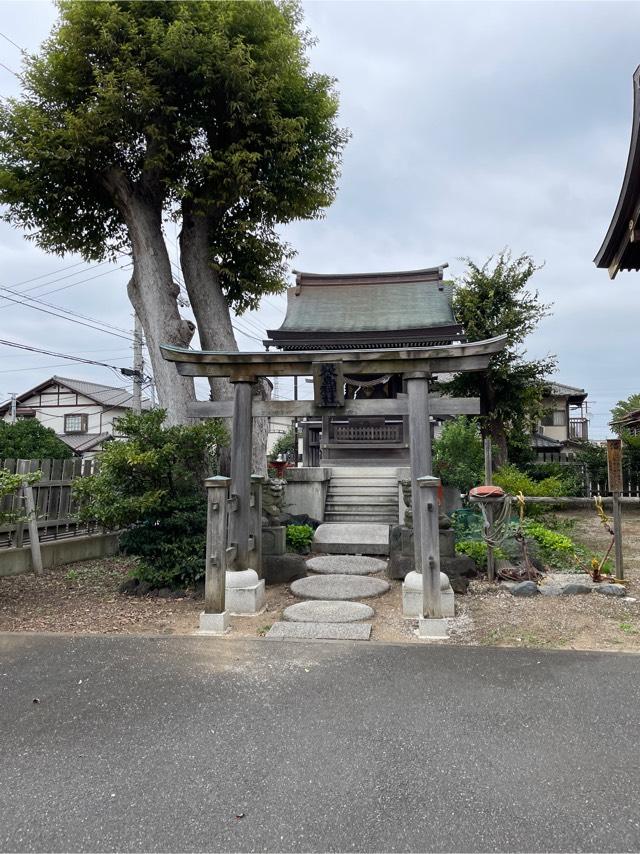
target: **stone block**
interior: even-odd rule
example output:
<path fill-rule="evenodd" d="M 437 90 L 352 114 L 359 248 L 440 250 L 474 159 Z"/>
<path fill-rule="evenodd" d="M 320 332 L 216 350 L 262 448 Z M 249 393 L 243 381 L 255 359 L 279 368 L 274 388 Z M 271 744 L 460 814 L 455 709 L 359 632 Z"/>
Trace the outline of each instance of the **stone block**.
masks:
<path fill-rule="evenodd" d="M 445 619 L 433 619 L 420 617 L 418 623 L 418 628 L 416 632 L 417 636 L 426 640 L 446 640 L 449 636 L 447 623 Z"/>
<path fill-rule="evenodd" d="M 423 578 L 421 573 L 411 572 L 406 577 L 402 587 L 403 617 L 410 618 L 423 617 Z M 443 617 L 455 617 L 455 597 L 448 578 L 445 573 L 440 572 L 441 601 Z"/>
<path fill-rule="evenodd" d="M 230 627 L 230 615 L 228 609 L 223 612 L 214 614 L 203 612 L 200 614 L 199 629 L 198 634 L 209 635 L 223 635 Z"/>
<path fill-rule="evenodd" d="M 248 569 L 243 571 L 227 571 L 226 578 L 225 603 L 229 612 L 233 615 L 242 616 L 256 615 L 264 610 L 266 600 L 265 579 L 260 580 L 254 569 Z"/>
<path fill-rule="evenodd" d="M 305 558 L 301 554 L 288 553 L 290 554 L 263 555 L 262 565 L 263 577 L 267 585 L 289 583 L 294 580 L 305 577 L 307 573 Z"/>
<path fill-rule="evenodd" d="M 272 527 L 266 527 L 262 528 L 262 555 L 283 555 L 286 551 L 286 526 L 274 526 Z"/>
<path fill-rule="evenodd" d="M 275 622 L 265 637 L 270 640 L 288 639 L 292 638 L 297 639 L 351 640 L 369 640 L 372 626 L 368 623 L 319 623 L 309 622 L 303 623 Z"/>
<path fill-rule="evenodd" d="M 513 596 L 520 597 L 529 597 L 538 595 L 540 592 L 538 585 L 533 581 L 527 580 L 514 585 L 510 588 Z"/>
<path fill-rule="evenodd" d="M 389 541 L 389 561 L 386 572 L 387 576 L 394 579 L 403 579 L 410 572 L 415 570 L 413 539 L 413 529 L 397 525 L 390 528 Z M 441 570 L 451 577 L 460 576 L 467 578 L 475 577 L 477 573 L 474 562 L 468 557 L 455 555 L 455 535 L 453 529 L 445 529 L 440 531 L 439 538 L 441 562 Z M 469 583 L 463 583 L 457 586 L 465 588 L 459 592 L 466 592 Z"/>

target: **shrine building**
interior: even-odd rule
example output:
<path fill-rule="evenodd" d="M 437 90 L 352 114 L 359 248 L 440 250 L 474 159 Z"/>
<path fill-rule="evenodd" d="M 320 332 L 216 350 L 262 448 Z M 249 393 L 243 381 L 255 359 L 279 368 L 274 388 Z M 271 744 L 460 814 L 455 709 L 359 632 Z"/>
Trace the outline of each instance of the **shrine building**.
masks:
<path fill-rule="evenodd" d="M 324 274 L 296 272 L 296 285 L 287 290 L 287 310 L 282 326 L 269 332 L 264 346 L 290 352 L 368 350 L 434 347 L 465 341 L 462 328 L 454 316 L 452 306 L 453 285 L 443 280 L 444 265 L 420 270 L 380 273 Z M 355 466 L 359 465 L 400 466 L 409 464 L 408 416 L 385 411 L 384 401 L 407 397 L 407 386 L 402 373 L 376 373 L 351 375 L 346 370 L 339 379 L 338 406 L 349 400 L 371 401 L 370 412 L 364 415 L 325 415 L 320 419 L 307 418 L 298 424 L 303 436 L 303 466 Z M 322 395 L 322 389 L 316 377 L 316 395 Z"/>

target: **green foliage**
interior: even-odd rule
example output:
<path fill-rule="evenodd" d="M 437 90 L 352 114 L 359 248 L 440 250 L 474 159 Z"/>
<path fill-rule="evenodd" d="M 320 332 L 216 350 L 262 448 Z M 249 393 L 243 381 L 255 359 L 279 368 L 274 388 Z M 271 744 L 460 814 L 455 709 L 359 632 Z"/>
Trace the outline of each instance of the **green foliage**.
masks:
<path fill-rule="evenodd" d="M 53 430 L 46 427 L 34 418 L 18 419 L 14 424 L 0 420 L 0 459 L 62 459 L 72 457 L 72 450 L 57 437 Z"/>
<path fill-rule="evenodd" d="M 284 455 L 287 460 L 293 460 L 297 452 L 297 440 L 294 428 L 292 428 L 277 440 L 269 457 L 273 460 L 277 459 L 279 455 Z"/>
<path fill-rule="evenodd" d="M 308 525 L 288 525 L 286 531 L 286 542 L 288 547 L 297 552 L 302 553 L 307 552 L 313 540 L 314 532 L 312 527 Z"/>
<path fill-rule="evenodd" d="M 525 520 L 524 529 L 526 536 L 532 539 L 538 544 L 540 557 L 543 562 L 555 568 L 573 568 L 576 564 L 576 544 L 566 535 L 550 530 L 537 521 Z"/>
<path fill-rule="evenodd" d="M 117 421 L 117 429 L 127 440 L 109 443 L 101 456 L 100 470 L 94 477 L 77 479 L 73 490 L 80 503 L 80 518 L 95 519 L 107 528 L 127 528 L 121 539 L 122 549 L 141 558 L 136 575 L 156 586 L 178 586 L 195 582 L 204 572 L 206 517 L 204 478 L 216 472 L 219 447 L 227 442 L 227 434 L 219 422 L 211 421 L 189 426 L 164 427 L 165 412 L 159 409 L 137 415 L 129 413 Z"/>
<path fill-rule="evenodd" d="M 485 541 L 481 540 L 463 540 L 456 543 L 455 548 L 456 552 L 460 554 L 466 555 L 472 559 L 480 569 L 486 569 L 487 563 L 487 545 Z M 495 548 L 494 552 L 497 559 L 505 559 L 505 553 L 499 548 Z"/>
<path fill-rule="evenodd" d="M 627 415 L 632 412 L 640 410 L 640 393 L 634 393 L 626 399 L 618 401 L 611 411 L 611 417 L 612 423 L 622 419 Z M 611 425 L 613 430 L 620 437 L 625 437 L 625 432 L 621 425 L 616 425 L 615 423 Z"/>
<path fill-rule="evenodd" d="M 511 495 L 516 495 L 521 491 L 525 496 L 540 497 L 557 497 L 567 495 L 569 487 L 566 482 L 556 476 L 546 477 L 536 482 L 529 476 L 512 465 L 508 464 L 497 469 L 493 476 L 494 483 L 502 488 Z"/>
<path fill-rule="evenodd" d="M 468 258 L 466 273 L 455 283 L 454 310 L 470 341 L 482 340 L 505 334 L 508 342 L 505 351 L 493 357 L 487 372 L 470 372 L 457 375 L 451 382 L 444 385 L 446 392 L 456 396 L 480 396 L 483 415 L 479 418 L 482 434 L 492 436 L 496 460 L 505 463 L 508 436 L 513 436 L 519 441 L 528 434 L 539 416 L 547 376 L 555 367 L 555 357 L 526 362 L 520 348 L 526 338 L 549 312 L 550 306 L 541 303 L 537 291 L 528 290 L 529 281 L 538 268 L 529 255 L 523 255 L 514 259 L 508 250 L 503 250 L 495 259 L 491 258 L 480 267 Z"/>
<path fill-rule="evenodd" d="M 534 483 L 545 481 L 550 478 L 556 479 L 563 483 L 566 491 L 561 494 L 573 496 L 580 496 L 584 494 L 584 488 L 583 469 L 581 465 L 570 463 L 546 462 L 548 463 L 534 463 L 529 465 L 524 468 L 525 473 L 529 476 Z"/>
<path fill-rule="evenodd" d="M 211 260 L 230 305 L 238 312 L 256 306 L 260 294 L 282 290 L 285 270 L 283 260 L 292 253 L 277 231 L 278 224 L 315 217 L 333 200 L 346 133 L 336 126 L 338 103 L 331 77 L 311 71 L 306 49 L 312 44 L 297 3 L 248 0 L 156 3 L 59 0 L 60 20 L 38 55 L 24 57 L 24 98 L 4 100 L 0 109 L 0 201 L 8 206 L 5 218 L 28 231 L 39 247 L 58 254 L 76 250 L 88 261 L 112 256 L 129 241 L 126 205 L 134 198 L 153 208 L 159 223 L 162 215 L 206 220 Z"/>
<path fill-rule="evenodd" d="M 0 468 L 0 506 L 2 503 L 2 499 L 15 493 L 25 484 L 31 485 L 37 482 L 41 476 L 41 471 L 25 474 L 14 474 L 3 468 Z M 18 521 L 24 517 L 19 513 L 10 511 L 8 512 L 0 510 L 0 523 L 8 523 Z"/>
<path fill-rule="evenodd" d="M 484 456 L 483 445 L 476 419 L 470 419 L 464 416 L 460 416 L 444 425 L 441 436 L 434 444 L 433 452 L 434 464 L 434 472 L 441 478 L 444 485 L 455 486 L 462 492 L 466 493 L 484 480 Z"/>

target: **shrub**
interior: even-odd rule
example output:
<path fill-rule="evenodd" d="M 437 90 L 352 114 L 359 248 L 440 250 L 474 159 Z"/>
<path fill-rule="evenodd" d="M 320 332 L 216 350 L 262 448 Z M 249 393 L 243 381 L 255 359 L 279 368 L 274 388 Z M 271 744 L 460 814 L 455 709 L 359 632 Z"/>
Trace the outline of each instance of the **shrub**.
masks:
<path fill-rule="evenodd" d="M 0 459 L 62 459 L 72 457 L 72 452 L 68 445 L 61 441 L 52 429 L 46 427 L 35 418 L 20 419 L 13 424 L 0 420 Z"/>
<path fill-rule="evenodd" d="M 80 518 L 96 520 L 107 528 L 125 528 L 121 541 L 123 551 L 141 558 L 133 575 L 155 587 L 178 587 L 194 583 L 203 576 L 205 567 L 206 523 L 206 502 L 204 478 L 215 473 L 219 448 L 227 439 L 226 432 L 219 422 L 211 421 L 189 426 L 163 427 L 165 411 L 155 410 L 139 415 L 127 414 L 115 424 L 126 440 L 110 442 L 102 454 L 99 474 L 75 481 L 74 492 L 80 502 Z"/>
<path fill-rule="evenodd" d="M 297 453 L 297 440 L 295 431 L 292 426 L 289 431 L 283 435 L 276 441 L 272 450 L 269 456 L 270 460 L 276 460 L 280 455 L 284 455 L 285 459 L 291 462 L 295 460 Z"/>
<path fill-rule="evenodd" d="M 579 496 L 583 495 L 585 490 L 584 485 L 583 470 L 582 466 L 578 464 L 569 463 L 547 462 L 549 463 L 534 463 L 523 468 L 526 473 L 535 483 L 543 482 L 549 478 L 556 478 L 561 481 L 564 486 L 566 495 Z"/>
<path fill-rule="evenodd" d="M 455 544 L 455 549 L 457 553 L 466 555 L 472 559 L 480 569 L 486 569 L 487 563 L 487 543 L 483 540 L 463 540 Z M 505 554 L 501 548 L 495 548 L 494 551 L 496 558 L 501 559 L 505 558 Z"/>
<path fill-rule="evenodd" d="M 307 552 L 313 540 L 314 532 L 313 528 L 309 525 L 287 525 L 286 538 L 287 546 L 296 552 L 303 553 Z"/>
<path fill-rule="evenodd" d="M 539 548 L 540 559 L 546 564 L 559 568 L 573 568 L 576 564 L 576 545 L 568 536 L 548 529 L 538 522 L 527 520 L 524 524 L 525 535 L 535 541 Z"/>
<path fill-rule="evenodd" d="M 440 436 L 434 444 L 434 473 L 441 478 L 444 485 L 455 486 L 462 492 L 466 493 L 484 480 L 484 456 L 483 445 L 478 426 L 477 421 L 464 416 L 460 416 L 446 423 Z"/>
<path fill-rule="evenodd" d="M 521 471 L 512 465 L 504 465 L 496 470 L 493 476 L 494 483 L 502 488 L 511 495 L 517 495 L 520 491 L 526 496 L 555 497 L 568 495 L 568 485 L 556 476 L 550 476 L 536 482 L 527 474 Z"/>

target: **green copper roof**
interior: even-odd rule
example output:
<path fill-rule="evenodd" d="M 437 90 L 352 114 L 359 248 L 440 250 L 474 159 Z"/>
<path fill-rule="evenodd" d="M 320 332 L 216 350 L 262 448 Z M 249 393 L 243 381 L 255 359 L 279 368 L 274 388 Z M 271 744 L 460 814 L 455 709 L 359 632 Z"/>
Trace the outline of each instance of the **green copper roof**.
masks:
<path fill-rule="evenodd" d="M 452 325 L 456 323 L 451 306 L 453 288 L 451 282 L 412 281 L 404 282 L 362 284 L 316 285 L 311 287 L 291 288 L 287 291 L 287 313 L 279 332 L 344 332 L 395 331 Z"/>

